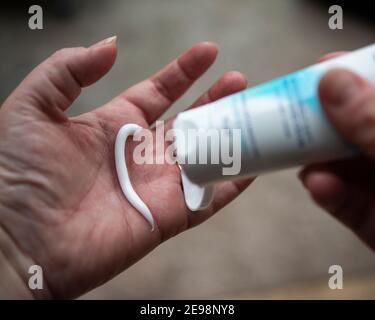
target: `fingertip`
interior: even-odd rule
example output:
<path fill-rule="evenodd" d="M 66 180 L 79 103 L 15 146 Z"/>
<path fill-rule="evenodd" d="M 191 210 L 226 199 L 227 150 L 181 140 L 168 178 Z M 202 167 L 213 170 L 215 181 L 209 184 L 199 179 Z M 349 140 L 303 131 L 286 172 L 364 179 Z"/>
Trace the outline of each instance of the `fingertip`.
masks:
<path fill-rule="evenodd" d="M 375 121 L 375 92 L 373 84 L 359 75 L 349 70 L 343 69 L 333 69 L 325 74 L 322 78 L 319 85 L 319 95 L 322 107 L 331 123 L 343 137 L 373 158 L 374 149 L 375 133 L 374 127 Z"/>
<path fill-rule="evenodd" d="M 248 84 L 248 80 L 246 76 L 240 72 L 238 71 L 230 71 L 226 73 L 225 73 L 223 77 L 223 81 L 225 82 L 227 86 L 237 88 L 240 90 L 244 89 L 246 88 Z"/>
<path fill-rule="evenodd" d="M 318 171 L 302 171 L 300 175 L 302 182 L 305 187 L 309 192 L 313 199 L 321 206 L 325 209 L 331 212 L 335 210 L 340 202 L 341 203 L 345 196 L 346 192 L 345 186 L 342 182 L 337 176 L 330 172 Z"/>
<path fill-rule="evenodd" d="M 213 63 L 216 58 L 218 54 L 218 46 L 217 44 L 212 42 L 205 41 L 203 42 L 199 42 L 194 45 L 189 49 L 188 48 L 188 53 L 192 54 L 196 61 L 200 60 L 209 64 Z"/>
<path fill-rule="evenodd" d="M 87 80 L 87 84 L 85 85 L 89 85 L 99 80 L 103 76 L 111 69 L 115 62 L 117 55 L 117 43 L 116 39 L 109 41 L 112 38 L 109 38 L 107 43 L 102 41 L 101 45 L 95 45 L 89 48 L 90 51 L 89 56 L 91 67 L 90 77 Z"/>
<path fill-rule="evenodd" d="M 98 55 L 100 55 L 108 61 L 113 63 L 114 62 L 117 55 L 117 51 L 118 45 L 117 47 L 117 42 L 110 42 L 112 43 L 108 43 L 101 46 L 92 48 Z"/>
<path fill-rule="evenodd" d="M 336 69 L 329 70 L 323 75 L 319 82 L 319 86 L 318 89 L 320 97 L 324 101 L 326 97 L 330 95 L 332 87 L 337 85 L 336 81 L 342 77 L 343 75 L 345 76 L 348 71 L 344 69 L 334 68 Z"/>
<path fill-rule="evenodd" d="M 338 52 L 334 52 L 328 53 L 324 55 L 318 59 L 318 62 L 323 62 L 337 57 L 343 55 L 347 53 L 346 51 L 336 51 Z"/>
<path fill-rule="evenodd" d="M 318 90 L 321 101 L 326 112 L 329 113 L 334 110 L 339 110 L 339 107 L 349 106 L 351 101 L 357 97 L 358 92 L 363 88 L 365 83 L 362 78 L 357 75 L 351 71 L 346 69 L 340 68 L 337 68 L 330 70 L 324 75 L 320 81 Z"/>
<path fill-rule="evenodd" d="M 213 97 L 221 97 L 235 93 L 245 89 L 247 86 L 247 78 L 241 73 L 237 71 L 229 71 L 220 77 L 218 81 L 213 87 L 213 89 L 211 89 L 211 93 Z"/>
<path fill-rule="evenodd" d="M 215 43 L 210 41 L 204 41 L 196 43 L 193 47 L 199 48 L 199 50 L 209 51 L 213 54 L 217 55 L 219 49 L 218 48 L 218 44 Z"/>
<path fill-rule="evenodd" d="M 216 59 L 218 51 L 217 45 L 213 43 L 209 42 L 199 42 L 194 45 L 183 53 L 178 57 L 177 61 L 185 73 L 190 78 L 195 80 L 200 76 L 213 64 Z"/>
<path fill-rule="evenodd" d="M 330 187 L 332 186 L 332 182 L 333 180 L 328 173 L 324 172 L 306 172 L 304 177 L 303 179 L 305 187 L 313 194 L 317 196 L 319 196 L 320 193 L 325 194 L 327 190 L 330 191 Z"/>

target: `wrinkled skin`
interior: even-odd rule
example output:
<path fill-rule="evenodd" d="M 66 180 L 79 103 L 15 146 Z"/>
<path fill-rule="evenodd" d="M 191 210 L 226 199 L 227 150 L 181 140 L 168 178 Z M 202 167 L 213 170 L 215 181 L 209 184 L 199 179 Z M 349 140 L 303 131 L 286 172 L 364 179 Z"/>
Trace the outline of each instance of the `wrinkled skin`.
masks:
<path fill-rule="evenodd" d="M 131 178 L 136 190 L 150 208 L 156 220 L 156 229 L 152 233 L 148 224 L 123 197 L 117 179 L 114 166 L 114 142 L 117 131 L 124 123 L 135 123 L 147 128 L 167 110 L 213 62 L 217 54 L 217 47 L 210 43 L 200 43 L 188 50 L 166 67 L 148 79 L 128 89 L 103 106 L 80 116 L 68 118 L 63 113 L 78 96 L 82 88 L 99 80 L 114 64 L 117 49 L 115 41 L 103 41 L 92 47 L 61 50 L 33 70 L 3 104 L 0 111 L 0 225 L 18 249 L 20 255 L 27 257 L 43 267 L 46 284 L 45 297 L 75 297 L 105 282 L 134 263 L 163 241 L 207 219 L 233 199 L 251 183 L 252 179 L 221 183 L 217 186 L 213 203 L 207 210 L 192 214 L 184 204 L 179 171 L 176 165 L 149 165 L 139 166 L 129 163 Z M 337 70 L 326 75 L 320 86 L 321 99 L 327 115 L 338 130 L 350 141 L 358 146 L 365 154 L 360 158 L 321 165 L 309 166 L 302 171 L 300 177 L 316 202 L 349 226 L 371 247 L 375 247 L 374 232 L 375 226 L 373 161 L 375 134 L 375 90 L 372 85 L 353 75 L 360 89 L 355 92 L 341 87 L 347 71 Z M 237 72 L 228 72 L 194 103 L 193 108 L 246 88 L 247 83 L 244 76 Z M 26 271 L 12 261 L 21 278 L 25 278 Z M 340 92 L 351 92 L 343 100 Z M 337 103 L 339 99 L 343 108 L 336 108 Z M 135 144 L 130 142 L 130 153 Z"/>
<path fill-rule="evenodd" d="M 116 59 L 116 41 L 103 41 L 88 48 L 76 48 L 60 50 L 32 71 L 4 103 L 0 111 L 0 225 L 16 244 L 21 252 L 43 267 L 50 297 L 75 297 L 105 282 L 135 262 L 165 240 L 205 220 L 233 199 L 250 183 L 251 179 L 224 183 L 218 186 L 214 201 L 210 207 L 201 212 L 192 214 L 185 206 L 178 167 L 170 164 L 156 165 L 136 165 L 129 163 L 132 182 L 136 190 L 149 207 L 156 221 L 156 228 L 152 233 L 148 223 L 125 199 L 120 189 L 114 165 L 114 141 L 118 130 L 124 123 L 135 123 L 147 128 L 183 94 L 197 78 L 201 76 L 215 60 L 218 48 L 212 43 L 198 43 L 163 69 L 148 79 L 130 88 L 103 106 L 91 112 L 67 119 L 64 113 L 84 87 L 94 83 L 110 69 Z M 239 72 L 230 72 L 223 75 L 192 107 L 203 104 L 243 89 L 247 86 L 247 79 Z"/>

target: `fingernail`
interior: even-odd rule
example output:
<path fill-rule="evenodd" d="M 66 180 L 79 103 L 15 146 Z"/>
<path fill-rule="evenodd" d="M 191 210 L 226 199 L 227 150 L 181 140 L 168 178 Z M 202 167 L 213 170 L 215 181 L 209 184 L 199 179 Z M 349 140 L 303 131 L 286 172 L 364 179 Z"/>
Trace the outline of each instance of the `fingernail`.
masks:
<path fill-rule="evenodd" d="M 117 40 L 117 36 L 112 36 L 108 38 L 107 38 L 96 43 L 91 46 L 92 47 L 98 47 L 103 45 L 107 45 L 113 43 L 115 43 Z"/>
<path fill-rule="evenodd" d="M 111 37 L 110 37 L 104 40 L 104 43 L 107 44 L 112 43 L 117 41 L 117 37 L 116 35 Z"/>
<path fill-rule="evenodd" d="M 360 90 L 360 84 L 358 80 L 353 74 L 347 71 L 334 71 L 330 73 L 323 79 L 325 87 L 325 93 L 324 97 L 326 101 L 325 102 L 329 104 L 330 107 L 340 107 L 347 104 Z"/>

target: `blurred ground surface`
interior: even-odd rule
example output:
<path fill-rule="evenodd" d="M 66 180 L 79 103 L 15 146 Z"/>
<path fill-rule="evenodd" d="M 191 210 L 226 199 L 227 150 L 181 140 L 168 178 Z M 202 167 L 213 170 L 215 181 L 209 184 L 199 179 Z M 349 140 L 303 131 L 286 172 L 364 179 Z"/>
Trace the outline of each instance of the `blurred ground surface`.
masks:
<path fill-rule="evenodd" d="M 177 1 L 175 0 L 122 1 L 77 1 L 75 15 L 69 18 L 56 17 L 49 13 L 45 14 L 45 30 L 31 32 L 27 27 L 28 11 L 15 8 L 10 14 L 5 4 L 0 13 L 0 100 L 2 101 L 33 66 L 61 47 L 87 45 L 114 34 L 118 34 L 119 54 L 113 70 L 99 83 L 85 90 L 69 113 L 81 113 L 100 105 L 125 88 L 149 75 L 196 41 L 209 40 L 217 42 L 221 51 L 216 65 L 177 104 L 174 113 L 186 106 L 223 72 L 234 69 L 244 72 L 249 78 L 251 84 L 256 84 L 313 63 L 320 56 L 330 51 L 350 50 L 373 42 L 375 27 L 344 13 L 344 31 L 332 31 L 328 29 L 328 5 L 318 5 L 315 1 L 291 0 L 214 1 L 204 0 Z M 296 178 L 296 169 L 261 176 L 243 195 L 208 222 L 164 244 L 130 269 L 107 284 L 87 294 L 84 298 L 177 298 L 272 297 L 282 298 L 297 297 L 356 297 L 375 298 L 374 290 L 365 286 L 375 283 L 371 273 L 375 271 L 375 256 L 346 229 L 313 205 Z M 344 269 L 344 275 L 359 285 L 358 290 L 340 292 L 332 291 L 327 295 L 328 267 L 333 264 L 340 264 Z"/>

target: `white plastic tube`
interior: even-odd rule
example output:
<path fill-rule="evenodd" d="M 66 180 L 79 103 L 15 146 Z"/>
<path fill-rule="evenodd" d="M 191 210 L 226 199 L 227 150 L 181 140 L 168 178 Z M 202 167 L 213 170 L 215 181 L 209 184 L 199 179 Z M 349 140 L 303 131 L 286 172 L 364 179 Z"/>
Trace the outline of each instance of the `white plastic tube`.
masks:
<path fill-rule="evenodd" d="M 205 106 L 180 113 L 174 123 L 174 130 L 184 133 L 176 136 L 177 157 L 184 173 L 192 183 L 202 186 L 208 186 L 218 181 L 236 178 L 240 176 L 252 176 L 263 172 L 305 164 L 330 160 L 347 157 L 356 154 L 356 150 L 345 141 L 336 131 L 328 121 L 321 107 L 318 95 L 318 85 L 321 78 L 327 70 L 338 67 L 352 70 L 375 84 L 375 44 L 351 53 L 307 68 L 238 93 L 209 104 Z M 236 145 L 241 151 L 233 161 L 240 162 L 240 170 L 234 175 L 228 175 L 222 174 L 229 165 L 221 159 L 216 163 L 210 162 L 206 163 L 192 162 L 196 154 L 204 152 L 210 155 L 221 152 L 221 143 L 210 143 L 208 149 L 201 151 L 199 137 L 204 136 L 207 131 L 229 129 L 229 138 L 234 136 L 232 130 L 236 129 L 240 130 L 240 137 L 231 142 L 232 150 Z M 189 131 L 201 130 L 198 138 L 189 138 Z"/>

